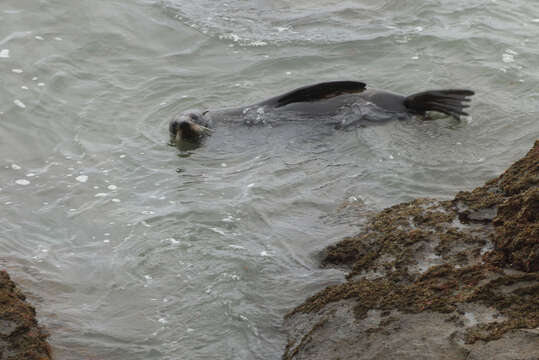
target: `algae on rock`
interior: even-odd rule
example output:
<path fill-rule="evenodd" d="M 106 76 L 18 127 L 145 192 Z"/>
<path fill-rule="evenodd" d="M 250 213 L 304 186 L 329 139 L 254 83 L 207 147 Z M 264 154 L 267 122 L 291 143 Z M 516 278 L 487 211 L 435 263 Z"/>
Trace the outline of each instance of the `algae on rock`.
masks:
<path fill-rule="evenodd" d="M 500 346 L 507 350 L 506 357 L 498 351 L 497 358 L 539 358 L 539 186 L 539 140 L 525 157 L 514 164 L 499 177 L 470 192 L 459 192 L 453 201 L 440 201 L 433 199 L 420 199 L 396 205 L 382 211 L 369 220 L 360 234 L 346 238 L 325 250 L 322 257 L 322 266 L 344 266 L 350 269 L 345 283 L 328 287 L 309 299 L 285 316 L 285 325 L 290 335 L 283 359 L 321 359 L 325 358 L 356 359 L 387 358 L 415 359 L 428 357 L 490 359 L 486 354 L 496 353 L 493 349 Z M 383 352 L 369 350 L 375 338 L 386 348 Z M 432 338 L 426 337 L 422 327 L 432 328 L 431 324 L 439 324 L 431 330 Z M 403 353 L 398 346 L 407 347 L 410 340 L 417 347 Z M 374 326 L 370 318 L 377 312 L 380 319 Z"/>

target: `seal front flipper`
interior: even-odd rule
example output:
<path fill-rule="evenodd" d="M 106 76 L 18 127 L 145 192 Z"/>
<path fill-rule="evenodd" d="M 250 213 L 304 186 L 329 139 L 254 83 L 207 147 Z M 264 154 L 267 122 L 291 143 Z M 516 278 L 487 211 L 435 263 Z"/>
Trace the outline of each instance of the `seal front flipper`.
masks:
<path fill-rule="evenodd" d="M 344 94 L 351 94 L 360 93 L 364 91 L 366 87 L 365 83 L 353 81 L 335 81 L 333 82 L 326 82 L 302 87 L 260 103 L 260 105 L 270 105 L 278 108 L 292 103 L 305 102 L 311 102 L 323 99 L 332 98 Z"/>
<path fill-rule="evenodd" d="M 470 96 L 474 95 L 474 92 L 470 90 L 454 89 L 448 90 L 434 90 L 417 93 L 406 97 L 403 104 L 409 109 L 415 112 L 424 113 L 427 111 L 437 111 L 454 117 L 458 120 L 461 115 L 469 115 L 463 110 L 470 106 L 465 103 L 470 101 Z"/>

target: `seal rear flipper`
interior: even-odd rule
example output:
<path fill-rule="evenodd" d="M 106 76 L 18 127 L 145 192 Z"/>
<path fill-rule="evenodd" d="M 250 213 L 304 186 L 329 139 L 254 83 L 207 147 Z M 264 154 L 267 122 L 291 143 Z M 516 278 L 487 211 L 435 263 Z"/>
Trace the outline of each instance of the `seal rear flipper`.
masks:
<path fill-rule="evenodd" d="M 327 82 L 306 86 L 296 89 L 284 94 L 270 99 L 262 103 L 264 105 L 272 105 L 278 108 L 292 103 L 303 102 L 310 102 L 318 100 L 332 98 L 344 94 L 359 93 L 366 89 L 366 84 L 362 82 L 350 81 L 335 81 L 333 82 Z"/>
<path fill-rule="evenodd" d="M 470 90 L 454 89 L 449 90 L 434 90 L 417 93 L 409 96 L 404 99 L 404 104 L 407 108 L 416 112 L 423 113 L 427 111 L 437 111 L 454 117 L 458 119 L 462 115 L 469 115 L 463 110 L 470 106 L 465 103 L 470 101 L 470 96 L 474 95 L 474 92 Z"/>

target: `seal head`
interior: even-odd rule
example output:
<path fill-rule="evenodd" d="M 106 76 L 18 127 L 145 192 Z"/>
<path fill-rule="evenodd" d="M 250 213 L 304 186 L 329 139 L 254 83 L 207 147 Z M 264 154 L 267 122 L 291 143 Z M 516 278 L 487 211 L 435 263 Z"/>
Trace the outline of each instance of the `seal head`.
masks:
<path fill-rule="evenodd" d="M 170 141 L 171 145 L 181 146 L 187 144 L 198 145 L 211 131 L 210 126 L 211 126 L 209 118 L 204 115 L 208 112 L 190 110 L 182 113 L 170 121 L 169 126 Z"/>

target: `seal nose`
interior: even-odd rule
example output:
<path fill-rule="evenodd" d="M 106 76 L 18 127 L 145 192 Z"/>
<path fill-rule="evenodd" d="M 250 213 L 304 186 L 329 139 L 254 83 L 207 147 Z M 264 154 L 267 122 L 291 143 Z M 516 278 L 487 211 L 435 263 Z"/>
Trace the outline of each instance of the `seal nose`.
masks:
<path fill-rule="evenodd" d="M 179 121 L 177 127 L 178 125 L 178 129 L 183 132 L 192 130 L 191 122 L 187 121 Z"/>
<path fill-rule="evenodd" d="M 202 136 L 202 131 L 200 127 L 196 124 L 188 120 L 178 119 L 171 122 L 169 130 L 171 135 L 171 139 L 173 138 L 177 140 L 186 140 L 195 141 L 199 140 Z"/>

